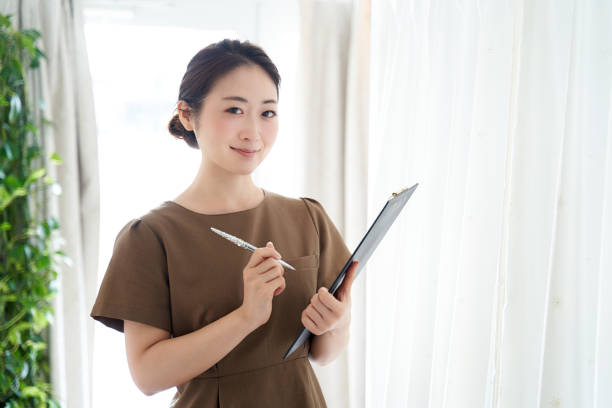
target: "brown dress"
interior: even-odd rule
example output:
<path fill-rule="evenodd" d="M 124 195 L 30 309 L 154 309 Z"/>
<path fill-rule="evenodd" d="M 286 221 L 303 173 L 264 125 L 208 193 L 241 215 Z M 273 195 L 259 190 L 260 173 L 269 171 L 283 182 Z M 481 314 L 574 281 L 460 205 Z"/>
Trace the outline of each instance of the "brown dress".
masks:
<path fill-rule="evenodd" d="M 308 357 L 310 342 L 306 343 L 283 362 L 282 357 L 302 327 L 301 314 L 319 287 L 329 287 L 350 256 L 350 252 L 338 231 L 320 203 L 312 198 L 293 199 L 264 190 L 264 200 L 257 206 L 247 210 L 225 214 L 210 215 L 194 212 L 172 201 L 166 201 L 139 218 L 132 219 L 119 231 L 114 244 L 113 253 L 90 316 L 110 327 L 123 332 L 123 319 L 140 322 L 166 330 L 176 337 L 192 332 L 217 320 L 241 306 L 243 297 L 243 270 L 252 253 L 211 232 L 210 227 L 215 227 L 261 248 L 270 240 L 286 262 L 295 267 L 296 271 L 285 269 L 286 289 L 273 299 L 272 311 L 269 321 L 252 332 L 228 354 L 211 368 L 185 383 L 178 385 L 172 407 L 326 407 L 325 401 Z"/>

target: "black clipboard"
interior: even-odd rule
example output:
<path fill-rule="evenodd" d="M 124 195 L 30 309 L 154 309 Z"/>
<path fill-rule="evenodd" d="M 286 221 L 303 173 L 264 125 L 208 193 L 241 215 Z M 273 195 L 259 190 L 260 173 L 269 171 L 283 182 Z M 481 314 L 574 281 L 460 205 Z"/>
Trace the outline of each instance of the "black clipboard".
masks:
<path fill-rule="evenodd" d="M 359 261 L 355 274 L 356 278 L 397 217 L 417 187 L 418 183 L 411 187 L 394 194 L 388 199 L 383 208 L 369 229 L 328 290 L 333 296 L 344 279 L 346 273 L 353 261 Z M 283 361 L 306 341 L 313 334 L 305 328 L 303 328 L 291 345 L 283 357 Z"/>

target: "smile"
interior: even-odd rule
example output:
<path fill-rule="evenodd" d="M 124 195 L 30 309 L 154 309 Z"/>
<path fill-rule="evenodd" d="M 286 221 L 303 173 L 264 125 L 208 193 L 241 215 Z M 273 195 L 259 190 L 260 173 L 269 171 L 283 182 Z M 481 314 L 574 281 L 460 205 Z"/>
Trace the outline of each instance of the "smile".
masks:
<path fill-rule="evenodd" d="M 256 150 L 248 150 L 238 149 L 230 146 L 230 148 L 240 154 L 245 157 L 253 157 L 253 156 L 262 149 Z"/>

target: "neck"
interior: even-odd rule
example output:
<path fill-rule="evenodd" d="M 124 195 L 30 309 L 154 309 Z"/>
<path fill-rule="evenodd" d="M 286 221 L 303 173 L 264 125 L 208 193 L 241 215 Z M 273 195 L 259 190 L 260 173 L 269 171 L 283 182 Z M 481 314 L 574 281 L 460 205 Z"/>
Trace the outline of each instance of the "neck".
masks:
<path fill-rule="evenodd" d="M 206 160 L 202 160 L 202 162 L 194 180 L 185 192 L 197 202 L 205 202 L 214 207 L 223 208 L 230 210 L 253 206 L 262 198 L 262 190 L 254 184 L 250 174 L 240 174 L 232 173 L 220 167 L 210 163 Z"/>

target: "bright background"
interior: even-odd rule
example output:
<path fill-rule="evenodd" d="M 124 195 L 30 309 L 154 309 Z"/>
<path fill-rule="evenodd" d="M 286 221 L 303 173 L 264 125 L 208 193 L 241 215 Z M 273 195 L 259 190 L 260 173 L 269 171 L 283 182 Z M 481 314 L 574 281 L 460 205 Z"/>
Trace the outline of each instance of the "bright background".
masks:
<path fill-rule="evenodd" d="M 273 150 L 253 175 L 255 183 L 273 191 L 280 191 L 289 196 L 299 196 L 300 157 L 296 138 L 292 137 L 293 93 L 298 41 L 297 6 L 292 1 L 285 4 L 268 3 L 255 7 L 246 6 L 247 13 L 253 17 L 253 25 L 240 24 L 226 6 L 209 3 L 206 9 L 209 20 L 216 20 L 211 29 L 187 28 L 177 20 L 185 15 L 159 10 L 150 15 L 151 9 L 109 10 L 92 7 L 85 8 L 85 32 L 94 90 L 100 165 L 100 249 L 98 283 L 102 280 L 105 269 L 108 264 L 117 232 L 131 218 L 141 215 L 162 201 L 173 199 L 191 183 L 200 164 L 200 151 L 191 148 L 168 133 L 167 124 L 174 113 L 180 82 L 190 59 L 203 47 L 224 38 L 240 39 L 257 38 L 282 73 L 279 106 L 279 134 Z M 93 407 L 125 406 L 167 407 L 176 387 L 147 398 L 134 384 L 127 365 L 123 334 L 96 323 L 93 369 Z M 283 13 L 282 23 L 275 22 L 274 40 L 266 47 L 270 34 L 267 29 L 261 34 L 256 22 L 263 24 L 278 13 Z M 160 21 L 158 15 L 166 15 L 166 19 Z"/>

